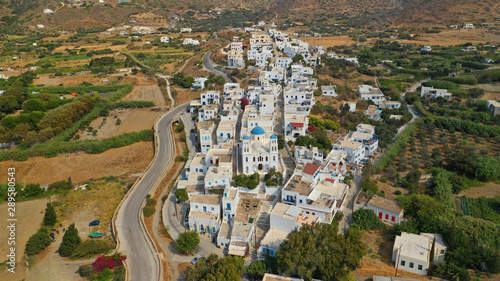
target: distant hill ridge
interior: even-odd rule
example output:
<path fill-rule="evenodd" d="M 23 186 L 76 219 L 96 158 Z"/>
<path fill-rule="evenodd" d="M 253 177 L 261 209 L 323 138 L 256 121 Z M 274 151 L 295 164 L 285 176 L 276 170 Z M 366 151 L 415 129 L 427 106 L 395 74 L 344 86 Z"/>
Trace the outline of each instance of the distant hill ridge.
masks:
<path fill-rule="evenodd" d="M 493 22 L 500 17 L 500 0 L 494 0 L 242 0 L 238 1 L 230 0 L 213 0 L 209 1 L 191 0 L 132 0 L 127 4 L 118 4 L 118 0 L 104 0 L 107 6 L 93 6 L 81 8 L 67 7 L 72 3 L 96 3 L 100 0 L 89 0 L 77 2 L 73 0 L 0 0 L 0 15 L 15 14 L 28 23 L 47 20 L 59 28 L 84 27 L 100 27 L 113 25 L 126 21 L 132 13 L 145 12 L 151 12 L 164 16 L 172 12 L 182 14 L 189 10 L 204 12 L 217 8 L 232 9 L 247 9 L 259 12 L 265 20 L 272 20 L 276 22 L 299 22 L 319 25 L 324 22 L 326 24 L 349 22 L 351 26 L 366 27 L 370 26 L 381 27 L 391 26 L 396 27 L 412 26 L 417 27 L 429 27 L 455 24 Z M 61 7 L 63 2 L 64 7 L 56 12 L 62 14 L 49 19 L 43 13 L 44 7 L 56 10 Z"/>

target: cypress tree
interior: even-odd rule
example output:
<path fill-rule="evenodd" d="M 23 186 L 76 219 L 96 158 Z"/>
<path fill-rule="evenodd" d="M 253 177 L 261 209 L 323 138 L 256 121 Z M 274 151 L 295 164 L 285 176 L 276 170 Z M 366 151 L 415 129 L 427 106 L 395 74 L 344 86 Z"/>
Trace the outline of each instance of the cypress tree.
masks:
<path fill-rule="evenodd" d="M 46 208 L 44 217 L 43 222 L 44 226 L 52 226 L 56 223 L 57 217 L 56 212 L 52 204 L 48 203 Z"/>
<path fill-rule="evenodd" d="M 434 237 L 430 253 L 430 257 L 429 260 L 430 264 L 433 264 L 435 255 L 435 248 L 436 238 Z"/>
<path fill-rule="evenodd" d="M 81 242 L 81 238 L 79 237 L 77 228 L 76 228 L 74 223 L 69 226 L 63 237 L 63 240 L 59 250 L 60 255 L 63 256 L 70 256 L 73 252 L 78 246 Z"/>

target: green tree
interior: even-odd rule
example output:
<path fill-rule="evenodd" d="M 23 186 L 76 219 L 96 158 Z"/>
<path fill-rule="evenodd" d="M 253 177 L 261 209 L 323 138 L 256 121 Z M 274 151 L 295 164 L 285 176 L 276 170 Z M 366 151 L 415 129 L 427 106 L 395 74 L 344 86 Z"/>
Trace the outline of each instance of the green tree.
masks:
<path fill-rule="evenodd" d="M 435 255 L 435 249 L 436 237 L 434 237 L 430 252 L 429 261 L 430 264 L 433 264 Z"/>
<path fill-rule="evenodd" d="M 37 99 L 31 99 L 24 102 L 23 106 L 23 110 L 26 114 L 27 113 L 35 111 L 44 111 L 46 110 L 43 102 Z"/>
<path fill-rule="evenodd" d="M 297 277 L 308 280 L 315 278 L 323 280 L 342 280 L 348 276 L 351 271 L 356 269 L 360 264 L 361 257 L 366 253 L 365 246 L 361 239 L 361 233 L 356 230 L 349 230 L 346 235 L 338 234 L 338 225 L 335 221 L 331 224 L 316 224 L 312 226 L 304 225 L 300 229 L 290 233 L 287 240 L 281 244 L 278 252 L 276 253 L 278 262 L 278 271 L 285 276 L 290 276 Z"/>
<path fill-rule="evenodd" d="M 305 59 L 304 58 L 301 54 L 298 54 L 294 56 L 292 60 L 293 60 L 293 63 L 296 63 L 301 61 Z"/>
<path fill-rule="evenodd" d="M 81 243 L 81 239 L 78 233 L 78 229 L 76 228 L 74 223 L 68 227 L 63 237 L 61 247 L 60 245 L 59 251 L 60 255 L 64 257 L 71 256 L 71 255 L 80 244 Z"/>
<path fill-rule="evenodd" d="M 285 148 L 285 140 L 281 134 L 277 134 L 278 142 L 278 149 L 280 149 L 280 150 Z"/>
<path fill-rule="evenodd" d="M 177 197 L 177 201 L 180 202 L 184 202 L 189 200 L 189 197 L 187 192 L 186 189 L 182 188 L 178 188 L 175 192 L 175 196 Z"/>
<path fill-rule="evenodd" d="M 227 256 L 223 258 L 219 258 L 216 254 L 212 254 L 207 257 L 203 257 L 197 261 L 194 268 L 188 275 L 186 279 L 189 281 L 207 280 L 228 281 L 239 281 L 244 272 L 244 262 L 241 257 L 233 256 Z"/>
<path fill-rule="evenodd" d="M 441 168 L 437 168 L 439 169 L 435 169 L 433 177 L 434 188 L 433 191 L 436 199 L 443 204 L 452 208 L 454 204 L 453 197 L 453 187 L 449 179 L 451 173 Z"/>
<path fill-rule="evenodd" d="M 367 230 L 380 229 L 384 227 L 385 226 L 384 224 L 377 216 L 372 210 L 366 209 L 359 209 L 353 213 L 353 222 L 352 227 L 363 230 Z"/>
<path fill-rule="evenodd" d="M 51 239 L 46 228 L 42 228 L 40 229 L 39 229 L 37 233 L 36 233 L 30 237 L 26 244 L 25 251 L 26 255 L 34 255 L 39 253 L 51 243 Z"/>
<path fill-rule="evenodd" d="M 253 262 L 247 267 L 246 272 L 251 275 L 254 280 L 260 280 L 267 271 L 267 267 L 265 261 L 263 260 L 257 260 Z"/>
<path fill-rule="evenodd" d="M 200 242 L 200 240 L 198 236 L 198 232 L 194 231 L 189 231 L 180 234 L 174 245 L 177 251 L 181 253 L 189 253 L 193 252 Z"/>
<path fill-rule="evenodd" d="M 44 217 L 43 221 L 43 225 L 46 226 L 52 226 L 56 223 L 57 219 L 56 211 L 52 205 L 53 204 L 47 203 Z"/>
<path fill-rule="evenodd" d="M 473 165 L 475 169 L 475 177 L 480 180 L 485 181 L 491 181 L 500 179 L 500 160 L 492 158 L 486 157 L 479 157 L 474 160 Z"/>

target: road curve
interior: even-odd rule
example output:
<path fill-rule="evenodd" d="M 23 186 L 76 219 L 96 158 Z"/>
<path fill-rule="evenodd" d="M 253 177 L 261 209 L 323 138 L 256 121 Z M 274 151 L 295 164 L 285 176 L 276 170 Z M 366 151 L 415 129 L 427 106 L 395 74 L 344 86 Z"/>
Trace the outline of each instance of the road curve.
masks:
<path fill-rule="evenodd" d="M 129 280 L 134 281 L 159 281 L 160 266 L 156 251 L 146 233 L 141 226 L 141 207 L 147 195 L 155 183 L 169 164 L 169 162 L 174 160 L 175 154 L 174 144 L 172 132 L 169 128 L 170 123 L 186 110 L 187 103 L 174 109 L 162 116 L 158 122 L 156 135 L 158 146 L 155 152 L 157 156 L 154 162 L 126 198 L 117 214 L 116 225 L 118 237 L 120 242 L 119 251 L 128 256 L 126 261 L 128 272 Z"/>
<path fill-rule="evenodd" d="M 215 68 L 212 63 L 211 59 L 211 55 L 213 52 L 213 50 L 210 50 L 204 55 L 203 60 L 203 65 L 207 70 L 216 74 L 217 75 L 224 77 L 226 83 L 232 83 L 232 80 L 223 72 Z"/>

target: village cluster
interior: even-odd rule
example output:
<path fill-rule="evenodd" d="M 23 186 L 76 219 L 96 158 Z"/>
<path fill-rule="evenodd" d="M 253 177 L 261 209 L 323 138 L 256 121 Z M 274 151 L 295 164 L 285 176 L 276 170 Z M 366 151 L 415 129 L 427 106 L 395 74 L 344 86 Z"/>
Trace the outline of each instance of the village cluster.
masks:
<path fill-rule="evenodd" d="M 238 83 L 226 83 L 222 92 L 204 90 L 206 78 L 197 78 L 193 86 L 202 90 L 201 98 L 190 103 L 189 110 L 196 122 L 200 150 L 187 165 L 177 185 L 177 189 L 185 189 L 189 197 L 188 207 L 182 220 L 186 228 L 208 235 L 226 254 L 240 256 L 255 254 L 259 258 L 269 255 L 274 256 L 289 233 L 300 227 L 317 223 L 332 223 L 336 214 L 346 209 L 348 200 L 353 200 L 354 210 L 365 208 L 372 210 L 386 224 L 400 223 L 403 219 L 403 211 L 397 201 L 384 198 L 376 195 L 370 198 L 360 197 L 345 178 L 357 176 L 364 162 L 378 154 L 378 138 L 375 134 L 375 125 L 359 124 L 356 129 L 335 141 L 329 153 L 316 147 L 295 146 L 293 152 L 286 142 L 293 141 L 299 136 L 305 136 L 309 127 L 309 115 L 315 101 L 313 92 L 319 89 L 313 66 L 319 64 L 326 48 L 319 46 L 311 46 L 302 40 L 289 38 L 288 34 L 270 28 L 265 34 L 253 34 L 248 47 L 236 37 L 228 46 L 226 66 L 234 68 L 245 68 L 244 51 L 249 60 L 255 61 L 255 69 L 259 73 L 257 83 L 243 90 Z M 442 259 L 446 248 L 440 235 L 428 234 L 417 235 L 404 233 L 394 243 L 393 261 L 400 264 L 400 268 L 424 275 L 429 265 L 430 248 L 436 238 L 440 250 L 436 255 L 436 262 Z M 371 119 L 378 120 L 382 109 L 396 109 L 402 106 L 400 102 L 388 100 L 381 90 L 368 85 L 360 85 L 357 92 L 360 99 L 374 101 L 364 113 Z M 422 96 L 452 98 L 443 90 L 422 87 Z M 233 176 L 242 176 L 257 182 L 255 188 L 236 186 Z M 322 95 L 336 97 L 335 86 L 327 85 L 320 88 Z M 328 52 L 328 57 L 347 60 L 357 65 L 357 59 L 338 56 Z M 356 109 L 356 102 L 345 102 L 353 113 Z M 284 154 L 293 154 L 291 161 L 285 165 Z M 278 134 L 284 137 L 285 145 L 280 149 Z M 294 62 L 293 58 L 300 53 L 302 60 Z M 390 118 L 402 118 L 398 114 Z"/>

